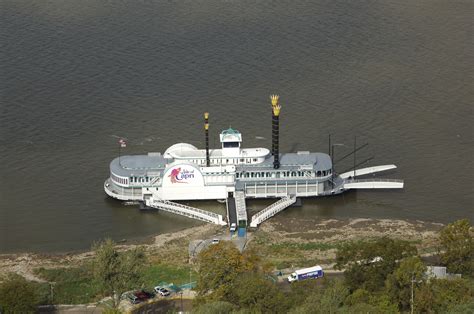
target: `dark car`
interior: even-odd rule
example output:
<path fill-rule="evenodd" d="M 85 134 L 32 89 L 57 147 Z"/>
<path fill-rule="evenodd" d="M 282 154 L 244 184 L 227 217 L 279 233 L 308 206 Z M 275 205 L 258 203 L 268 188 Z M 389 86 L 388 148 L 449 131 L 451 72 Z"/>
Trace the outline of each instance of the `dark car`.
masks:
<path fill-rule="evenodd" d="M 138 302 L 136 303 L 142 302 L 155 297 L 155 295 L 154 293 L 143 290 L 140 290 L 133 293 L 133 295 L 137 298 Z"/>

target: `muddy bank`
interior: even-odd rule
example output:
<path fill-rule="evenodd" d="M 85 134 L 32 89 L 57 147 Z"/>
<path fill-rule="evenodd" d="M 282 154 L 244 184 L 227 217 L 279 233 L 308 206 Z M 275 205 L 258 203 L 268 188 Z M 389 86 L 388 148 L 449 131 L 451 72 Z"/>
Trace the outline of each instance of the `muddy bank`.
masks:
<path fill-rule="evenodd" d="M 331 269 L 334 263 L 337 249 L 341 244 L 351 241 L 366 240 L 386 236 L 392 238 L 410 241 L 416 246 L 420 254 L 431 254 L 435 252 L 438 244 L 438 234 L 444 225 L 439 223 L 416 221 L 379 219 L 323 219 L 319 218 L 307 219 L 292 218 L 284 223 L 273 221 L 265 222 L 253 233 L 248 247 L 252 247 L 268 257 L 268 261 L 277 268 L 286 268 L 318 263 L 326 269 Z"/>
<path fill-rule="evenodd" d="M 331 260 L 335 255 L 335 249 L 330 246 L 345 241 L 385 236 L 413 241 L 421 253 L 429 250 L 436 246 L 439 231 L 444 224 L 416 221 L 377 219 L 304 219 L 292 218 L 284 224 L 270 220 L 264 223 L 256 230 L 249 232 L 248 236 L 251 246 L 263 247 L 268 248 L 273 246 L 303 243 L 308 244 L 328 244 L 329 248 L 305 250 L 298 252 L 300 258 L 320 260 L 322 262 Z M 171 233 L 158 235 L 150 238 L 146 244 L 119 244 L 120 250 L 126 250 L 141 246 L 148 252 L 151 261 L 157 261 L 163 263 L 172 263 L 176 265 L 188 263 L 188 243 L 193 240 L 209 238 L 218 233 L 227 232 L 227 228 L 208 224 Z M 69 267 L 91 259 L 94 255 L 93 251 L 88 252 L 50 255 L 28 253 L 18 254 L 0 254 L 0 274 L 13 272 L 23 276 L 28 280 L 43 281 L 34 274 L 34 269 L 39 267 L 50 268 Z M 274 254 L 276 259 L 281 252 L 269 250 L 267 254 Z"/>
<path fill-rule="evenodd" d="M 57 268 L 74 266 L 86 261 L 91 260 L 94 256 L 94 251 L 88 251 L 79 253 L 74 252 L 70 253 L 52 254 L 21 253 L 9 254 L 0 254 L 0 275 L 12 272 L 20 275 L 29 280 L 41 282 L 44 281 L 35 275 L 33 270 L 40 267 L 47 268 Z M 174 256 L 176 263 L 176 256 L 183 256 L 178 262 L 187 262 L 187 245 L 192 239 L 209 237 L 218 232 L 222 232 L 222 227 L 208 224 L 186 229 L 176 232 L 154 236 L 147 240 L 146 244 L 118 244 L 119 250 L 127 250 L 132 249 L 138 246 L 145 248 L 149 255 L 152 261 L 154 255 L 160 255 L 160 261 L 167 262 L 166 255 Z"/>
<path fill-rule="evenodd" d="M 413 240 L 414 241 L 427 240 L 436 238 L 439 231 L 444 225 L 439 223 L 426 222 L 420 221 L 393 220 L 385 219 L 368 219 L 364 218 L 354 219 L 322 219 L 318 218 L 310 219 L 305 219 L 291 218 L 285 224 L 271 221 L 263 223 L 258 231 L 274 235 L 272 238 L 277 242 L 286 241 L 311 241 L 334 242 L 365 238 L 386 236 L 396 238 Z"/>

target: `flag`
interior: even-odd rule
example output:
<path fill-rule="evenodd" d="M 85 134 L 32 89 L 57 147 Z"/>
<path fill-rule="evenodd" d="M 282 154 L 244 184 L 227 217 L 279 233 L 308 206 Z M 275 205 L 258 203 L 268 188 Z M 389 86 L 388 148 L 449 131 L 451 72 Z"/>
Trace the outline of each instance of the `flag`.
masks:
<path fill-rule="evenodd" d="M 126 143 L 125 140 L 121 139 L 119 140 L 119 144 L 121 148 L 125 148 L 126 147 Z"/>

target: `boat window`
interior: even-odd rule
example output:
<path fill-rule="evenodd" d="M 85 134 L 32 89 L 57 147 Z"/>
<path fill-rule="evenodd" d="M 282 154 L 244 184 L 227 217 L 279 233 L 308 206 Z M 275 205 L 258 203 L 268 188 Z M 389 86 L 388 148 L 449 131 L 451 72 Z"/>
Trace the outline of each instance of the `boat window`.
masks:
<path fill-rule="evenodd" d="M 321 171 L 317 171 L 317 176 L 320 177 L 321 175 Z"/>
<path fill-rule="evenodd" d="M 253 161 L 256 162 L 257 162 L 257 158 L 253 158 Z"/>
<path fill-rule="evenodd" d="M 224 148 L 232 148 L 239 147 L 239 143 L 237 142 L 224 142 L 223 145 Z"/>
<path fill-rule="evenodd" d="M 291 175 L 293 177 L 297 176 L 296 175 L 296 172 L 292 172 Z"/>

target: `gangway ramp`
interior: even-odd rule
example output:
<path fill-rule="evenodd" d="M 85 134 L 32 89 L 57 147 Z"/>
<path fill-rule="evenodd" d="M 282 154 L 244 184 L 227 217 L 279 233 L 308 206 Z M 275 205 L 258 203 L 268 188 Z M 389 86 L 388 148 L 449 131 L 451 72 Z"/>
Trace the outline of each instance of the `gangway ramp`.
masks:
<path fill-rule="evenodd" d="M 397 168 L 397 166 L 392 164 L 393 165 L 385 165 L 369 167 L 355 170 L 355 177 L 360 176 L 371 174 L 384 171 L 395 169 Z M 353 170 L 341 174 L 339 175 L 342 179 L 346 179 L 352 177 L 354 177 L 354 172 Z"/>
<path fill-rule="evenodd" d="M 256 227 L 261 223 L 290 206 L 296 202 L 296 196 L 286 196 L 272 204 L 256 214 L 252 216 L 252 219 L 250 225 L 252 227 Z"/>
<path fill-rule="evenodd" d="M 343 189 L 402 189 L 404 186 L 404 180 L 388 179 L 357 179 L 355 180 L 345 180 L 343 184 Z"/>
<path fill-rule="evenodd" d="M 247 214 L 246 207 L 245 196 L 244 192 L 240 191 L 236 191 L 238 192 L 235 192 L 235 204 L 236 208 L 237 220 L 239 222 L 239 226 L 244 220 L 246 225 L 247 221 Z"/>
<path fill-rule="evenodd" d="M 162 210 L 176 214 L 199 220 L 220 225 L 226 225 L 226 223 L 223 219 L 222 215 L 207 211 L 196 208 L 189 206 L 165 200 L 158 199 L 153 197 L 150 197 L 145 200 L 146 205 L 150 207 Z"/>
<path fill-rule="evenodd" d="M 227 209 L 227 213 L 229 225 L 232 225 L 234 222 L 237 226 L 237 218 L 236 207 L 235 198 L 231 196 L 229 196 L 226 200 Z"/>

